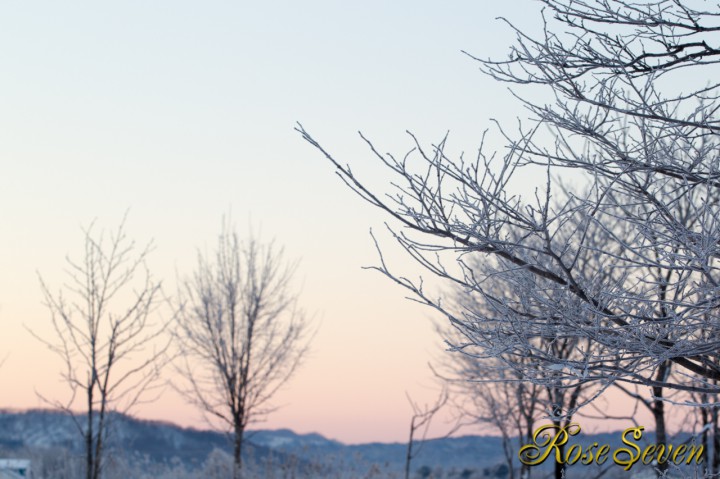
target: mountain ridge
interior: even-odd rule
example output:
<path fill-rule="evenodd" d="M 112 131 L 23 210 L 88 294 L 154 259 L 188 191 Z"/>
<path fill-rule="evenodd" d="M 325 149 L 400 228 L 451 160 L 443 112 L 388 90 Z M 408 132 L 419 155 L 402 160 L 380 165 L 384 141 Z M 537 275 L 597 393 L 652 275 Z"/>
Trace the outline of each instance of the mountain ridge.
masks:
<path fill-rule="evenodd" d="M 300 470 L 327 471 L 352 471 L 348 477 L 360 477 L 361 472 L 376 469 L 391 477 L 403 470 L 407 444 L 399 442 L 374 442 L 358 444 L 347 444 L 316 432 L 298 433 L 288 428 L 274 429 L 258 429 L 247 431 L 244 459 L 259 464 L 291 464 Z M 180 463 L 188 470 L 200 470 L 219 453 L 229 459 L 232 448 L 229 434 L 214 430 L 180 426 L 169 421 L 136 418 L 125 414 L 113 413 L 108 417 L 110 430 L 107 442 L 108 452 L 121 457 L 129 463 L 141 462 L 150 466 L 167 467 Z M 45 409 L 16 410 L 18 409 L 0 409 L 0 457 L 18 457 L 25 453 L 34 451 L 63 450 L 75 457 L 81 457 L 83 452 L 82 439 L 77 425 L 70 414 L 60 411 Z M 507 472 L 501 437 L 496 436 L 467 434 L 455 437 L 427 439 L 413 461 L 412 471 L 442 470 L 455 471 L 463 477 L 503 477 Z M 572 440 L 585 447 L 593 441 L 617 447 L 621 444 L 621 432 L 576 435 Z M 645 439 L 652 441 L 655 434 L 646 431 Z M 79 423 L 86 418 L 81 414 L 74 414 Z M 548 469 L 552 461 L 548 461 L 539 468 Z"/>

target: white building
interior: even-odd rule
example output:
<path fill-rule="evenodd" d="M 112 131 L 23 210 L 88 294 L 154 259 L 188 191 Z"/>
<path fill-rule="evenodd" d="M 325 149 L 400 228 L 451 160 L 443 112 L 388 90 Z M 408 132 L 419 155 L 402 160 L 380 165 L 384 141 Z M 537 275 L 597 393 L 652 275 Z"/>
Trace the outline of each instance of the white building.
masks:
<path fill-rule="evenodd" d="M 0 459 L 0 479 L 20 479 L 22 478 L 27 479 L 32 477 L 31 472 L 31 461 L 26 459 Z"/>

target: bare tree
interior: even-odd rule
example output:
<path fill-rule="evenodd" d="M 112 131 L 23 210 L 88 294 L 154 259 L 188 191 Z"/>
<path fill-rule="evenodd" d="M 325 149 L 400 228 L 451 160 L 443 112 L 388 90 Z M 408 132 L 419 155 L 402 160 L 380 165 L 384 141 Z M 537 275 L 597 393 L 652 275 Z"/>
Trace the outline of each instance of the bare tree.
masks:
<path fill-rule="evenodd" d="M 478 359 L 469 354 L 456 355 L 446 361 L 457 379 L 451 382 L 457 402 L 456 406 L 469 423 L 485 427 L 489 426 L 492 431 L 500 434 L 505 462 L 508 468 L 508 479 L 516 479 L 518 471 L 520 479 L 529 479 L 531 471 L 529 466 L 518 462 L 517 452 L 522 445 L 531 443 L 535 426 L 543 416 L 542 397 L 545 388 L 524 380 L 516 371 L 507 368 L 505 364 L 495 358 Z"/>
<path fill-rule="evenodd" d="M 132 406 L 149 399 L 147 395 L 162 386 L 160 368 L 164 364 L 169 343 L 161 338 L 168 322 L 152 319 L 160 296 L 160 283 L 153 278 L 144 263 L 152 245 L 138 249 L 133 241 L 127 240 L 124 218 L 119 227 L 107 238 L 103 232 L 96 232 L 93 223 L 84 232 L 84 255 L 80 261 L 68 260 L 68 282 L 59 293 L 53 294 L 41 276 L 40 281 L 55 333 L 53 339 L 46 339 L 40 334 L 32 333 L 59 356 L 65 369 L 62 376 L 72 392 L 69 401 L 45 400 L 70 414 L 83 437 L 85 453 L 85 474 L 87 479 L 99 479 L 103 474 L 107 451 L 107 441 L 113 412 L 127 412 Z M 72 409 L 81 404 L 85 414 L 76 416 Z"/>
<path fill-rule="evenodd" d="M 405 479 L 409 479 L 412 460 L 419 454 L 425 444 L 428 431 L 434 417 L 448 403 L 449 397 L 449 390 L 444 385 L 436 401 L 432 406 L 427 404 L 421 407 L 417 402 L 413 401 L 410 395 L 406 393 L 407 398 L 412 408 L 413 412 L 410 423 L 408 442 L 406 451 L 404 475 Z M 461 421 L 457 421 L 441 438 L 449 437 L 462 427 Z M 421 437 L 418 441 L 416 434 L 421 430 Z"/>
<path fill-rule="evenodd" d="M 602 355 L 599 344 L 571 334 L 550 315 L 540 316 L 549 302 L 537 296 L 536 291 L 541 290 L 542 280 L 534 279 L 534 284 L 527 284 L 518 274 L 507 276 L 500 274 L 492 281 L 487 281 L 480 291 L 459 288 L 444 307 L 460 320 L 439 328 L 451 352 L 441 360 L 468 405 L 462 409 L 478 422 L 491 425 L 502 435 L 507 464 L 513 478 L 517 463 L 519 446 L 533 442 L 534 425 L 549 420 L 558 430 L 568 427 L 578 409 L 604 391 L 588 373 L 588 365 L 567 372 L 577 377 L 571 382 L 563 372 L 571 364 L 582 364 L 590 358 Z M 574 296 L 558 290 L 550 292 L 553 303 L 581 321 L 583 312 Z M 489 275 L 498 270 L 494 261 L 481 262 L 471 257 L 466 266 L 477 276 Z M 524 344 L 502 340 L 512 330 L 524 338 Z M 564 464 L 555 462 L 555 478 L 564 477 Z M 526 464 L 520 463 L 520 478 L 529 477 L 530 469 Z M 562 457 L 566 445 L 560 443 L 557 448 Z M 584 266 L 590 266 L 592 257 L 582 259 Z M 536 326 L 540 317 L 545 325 Z M 534 381 L 527 382 L 527 377 L 535 377 Z M 546 366 L 538 368 L 538 360 Z"/>
<path fill-rule="evenodd" d="M 517 134 L 499 129 L 509 146 L 502 159 L 486 153 L 482 145 L 476 159 L 450 159 L 445 152 L 446 138 L 428 148 L 411 134 L 412 151 L 401 158 L 382 154 L 367 140 L 372 155 L 390 170 L 393 192 L 373 191 L 318 143 L 300 124 L 296 129 L 329 160 L 345 183 L 369 203 L 385 211 L 406 229 L 392 233 L 409 255 L 435 276 L 482 295 L 485 284 L 499 280 L 521 283 L 533 300 L 516 304 L 504 297 L 494 303 L 505 310 L 518 310 L 514 322 L 493 335 L 494 350 L 534 356 L 533 367 L 525 370 L 524 379 L 543 384 L 558 380 L 574 383 L 619 381 L 646 386 L 717 393 L 720 374 L 720 169 L 717 162 L 720 83 L 696 85 L 697 78 L 709 78 L 720 60 L 718 6 L 689 0 L 660 0 L 644 2 L 598 0 L 545 0 L 544 33 L 535 39 L 516 28 L 517 40 L 507 61 L 479 60 L 482 71 L 499 81 L 547 87 L 555 100 L 548 104 L 522 100 L 531 113 L 530 126 L 521 126 Z M 474 324 L 454 315 L 418 282 L 390 272 L 382 256 L 379 269 L 422 301 L 444 313 L 454 325 L 465 330 L 471 342 L 482 338 Z M 562 360 L 528 340 L 549 335 L 600 344 L 601 348 Z M 530 198 L 511 195 L 509 187 L 519 168 L 541 168 L 547 176 Z M 469 256 L 493 257 L 498 266 L 492 272 L 477 272 L 465 265 Z M 564 184 L 558 178 L 571 169 L 580 178 L 575 186 Z M 594 268 L 583 267 L 582 258 L 594 255 Z M 664 364 L 672 364 L 674 375 L 664 373 Z M 538 131 L 549 131 L 553 136 L 550 142 Z"/>
<path fill-rule="evenodd" d="M 297 368 L 307 349 L 307 323 L 302 312 L 296 307 L 297 299 L 291 288 L 291 281 L 297 265 L 285 263 L 282 249 L 278 249 L 273 242 L 264 244 L 252 236 L 243 243 L 225 222 L 214 254 L 211 258 L 199 253 L 197 268 L 193 276 L 183 282 L 179 294 L 176 335 L 185 362 L 182 368 L 191 385 L 185 392 L 187 397 L 207 413 L 225 423 L 233 433 L 234 478 L 241 478 L 244 435 L 248 424 L 263 417 L 272 410 L 268 403 L 278 389 L 286 383 Z"/>
<path fill-rule="evenodd" d="M 706 476 L 713 477 L 717 475 L 720 470 L 720 425 L 718 419 L 718 399 L 716 395 L 708 397 L 707 393 L 701 393 L 697 400 L 704 405 L 698 408 L 700 423 L 701 444 L 705 452 L 706 460 L 704 466 L 704 472 Z M 712 456 L 710 456 L 709 450 L 712 450 Z M 712 448 L 708 447 L 712 443 Z"/>

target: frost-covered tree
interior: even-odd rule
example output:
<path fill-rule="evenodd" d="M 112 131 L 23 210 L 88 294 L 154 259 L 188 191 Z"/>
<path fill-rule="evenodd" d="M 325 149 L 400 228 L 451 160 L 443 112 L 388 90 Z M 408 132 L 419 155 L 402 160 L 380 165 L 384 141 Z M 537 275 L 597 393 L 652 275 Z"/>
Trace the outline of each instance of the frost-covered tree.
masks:
<path fill-rule="evenodd" d="M 586 361 L 603 355 L 602 345 L 571 334 L 545 310 L 549 302 L 579 319 L 584 312 L 573 295 L 562 289 L 547 290 L 541 287 L 542 282 L 532 276 L 500 274 L 477 290 L 458 289 L 444 307 L 452 314 L 450 322 L 440 329 L 450 353 L 443 356 L 442 363 L 459 396 L 464 399 L 462 411 L 480 424 L 488 425 L 501 434 L 507 464 L 512 478 L 517 467 L 521 478 L 529 477 L 532 468 L 517 462 L 519 445 L 531 443 L 536 425 L 550 422 L 558 428 L 565 428 L 571 424 L 578 409 L 592 400 L 604 390 Z M 466 266 L 477 276 L 489 276 L 499 268 L 495 262 L 473 259 Z M 564 476 L 563 464 L 555 463 L 555 478 Z M 584 266 L 591 267 L 593 255 L 582 259 Z M 512 342 L 505 339 L 513 334 L 523 339 Z M 558 449 L 562 456 L 565 445 L 559 445 Z"/>
<path fill-rule="evenodd" d="M 499 359 L 491 358 L 479 359 L 470 354 L 457 355 L 448 363 L 454 378 L 452 382 L 454 395 L 460 412 L 467 422 L 500 435 L 505 463 L 508 469 L 508 479 L 525 479 L 531 477 L 531 467 L 518 462 L 517 452 L 521 446 L 532 442 L 532 435 L 535 428 L 547 415 L 541 400 L 545 391 L 543 387 L 523 380 L 515 371 L 509 370 Z"/>
<path fill-rule="evenodd" d="M 94 224 L 84 231 L 84 254 L 79 261 L 68 259 L 68 279 L 62 290 L 55 295 L 41 277 L 40 281 L 53 326 L 53 337 L 32 333 L 61 358 L 64 369 L 62 377 L 72 393 L 67 401 L 43 398 L 52 405 L 67 412 L 72 417 L 82 436 L 84 444 L 85 478 L 98 479 L 103 476 L 107 457 L 107 439 L 113 412 L 126 412 L 140 401 L 148 399 L 163 384 L 159 369 L 166 363 L 169 343 L 162 339 L 167 323 L 154 314 L 160 298 L 160 282 L 154 279 L 146 267 L 145 260 L 150 251 L 150 245 L 140 249 L 125 235 L 125 218 L 119 227 L 109 235 L 96 231 Z M 75 415 L 74 409 L 80 407 L 84 415 Z"/>
<path fill-rule="evenodd" d="M 241 477 L 244 436 L 247 425 L 270 412 L 269 402 L 278 389 L 285 384 L 296 370 L 307 349 L 307 322 L 302 311 L 297 306 L 297 298 L 291 287 L 296 265 L 284 262 L 283 252 L 272 243 L 263 243 L 253 236 L 243 243 L 228 224 L 224 224 L 214 255 L 209 257 L 199 253 L 197 267 L 193 275 L 183 282 L 179 291 L 175 333 L 183 361 L 182 371 L 191 384 L 185 391 L 187 397 L 204 411 L 227 425 L 233 436 L 234 479 Z"/>
<path fill-rule="evenodd" d="M 720 60 L 720 11 L 715 3 L 689 0 L 658 0 L 642 2 L 607 0 L 543 0 L 543 32 L 536 38 L 516 28 L 517 38 L 506 60 L 487 60 L 476 54 L 482 72 L 499 81 L 513 83 L 518 98 L 523 98 L 523 85 L 547 89 L 554 100 L 550 103 L 521 100 L 531 116 L 516 132 L 500 129 L 508 147 L 504 155 L 487 154 L 483 146 L 475 160 L 449 158 L 443 141 L 428 147 L 411 135 L 412 151 L 401 157 L 380 154 L 369 140 L 371 155 L 387 167 L 393 185 L 389 192 L 372 189 L 298 125 L 299 132 L 330 161 L 346 184 L 366 201 L 386 212 L 402 229 L 393 229 L 400 246 L 431 274 L 482 296 L 486 283 L 510 280 L 531 293 L 532 301 L 520 305 L 499 297 L 496 306 L 519 311 L 493 340 L 494 352 L 520 356 L 538 352 L 524 379 L 546 385 L 550 370 L 554 380 L 616 382 L 710 393 L 718 392 L 720 344 L 720 192 L 719 131 L 720 83 L 714 81 Z M 443 314 L 473 342 L 474 323 L 458 316 L 417 282 L 388 270 L 381 256 L 380 270 Z M 558 362 L 551 351 L 533 350 L 532 338 L 550 336 L 601 345 L 593 352 Z M 528 168 L 546 173 L 533 195 L 511 195 L 509 186 L 519 171 Z M 479 271 L 467 266 L 472 257 L 496 264 L 492 271 Z M 664 364 L 671 365 L 675 375 L 661 373 Z M 573 183 L 561 180 L 567 172 L 574 172 Z M 593 255 L 592 268 L 580 261 Z"/>

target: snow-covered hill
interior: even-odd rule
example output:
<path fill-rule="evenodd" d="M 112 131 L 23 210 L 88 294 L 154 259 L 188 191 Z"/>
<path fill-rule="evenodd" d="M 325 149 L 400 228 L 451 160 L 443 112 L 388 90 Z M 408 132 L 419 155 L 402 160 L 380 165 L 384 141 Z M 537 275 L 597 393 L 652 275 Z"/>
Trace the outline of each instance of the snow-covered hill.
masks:
<path fill-rule="evenodd" d="M 398 443 L 393 444 L 375 443 L 356 445 L 346 445 L 318 434 L 299 434 L 287 429 L 249 431 L 246 437 L 253 460 L 259 461 L 274 455 L 276 461 L 290 461 L 316 465 L 336 470 L 365 470 L 377 464 L 387 471 L 400 471 L 404 465 L 405 445 Z M 111 426 L 108 443 L 111 450 L 126 457 L 141 457 L 155 463 L 168 463 L 179 460 L 188 467 L 200 467 L 214 450 L 230 451 L 230 438 L 221 432 L 183 428 L 169 423 L 139 420 L 126 415 L 114 414 L 111 418 Z M 0 411 L 0 450 L 11 451 L 34 449 L 62 448 L 76 454 L 82 454 L 82 443 L 78 425 L 83 423 L 83 416 L 72 417 L 61 412 L 44 410 L 12 411 Z M 495 466 L 502 461 L 499 439 L 491 437 L 468 436 L 468 437 L 428 441 L 414 463 L 413 470 L 425 466 L 433 468 L 471 468 L 475 470 Z"/>

